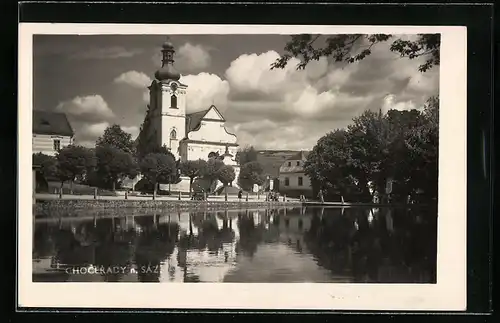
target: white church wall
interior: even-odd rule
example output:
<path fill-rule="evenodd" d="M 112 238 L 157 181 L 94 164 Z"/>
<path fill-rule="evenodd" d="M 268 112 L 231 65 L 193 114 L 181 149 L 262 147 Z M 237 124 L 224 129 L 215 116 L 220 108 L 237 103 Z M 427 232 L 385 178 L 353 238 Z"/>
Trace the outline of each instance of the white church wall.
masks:
<path fill-rule="evenodd" d="M 221 156 L 225 151 L 225 146 L 222 144 L 218 145 L 207 143 L 187 143 L 186 148 L 187 146 L 187 160 L 197 160 L 199 159 L 208 160 L 208 156 L 210 152 L 218 152 Z M 229 165 L 228 160 L 225 160 L 225 163 Z M 230 153 L 233 147 L 229 147 Z"/>
<path fill-rule="evenodd" d="M 171 82 L 167 84 L 162 84 L 161 91 L 161 113 L 160 124 L 161 132 L 160 145 L 168 147 L 175 157 L 177 159 L 181 158 L 181 153 L 179 145 L 180 140 L 184 138 L 186 132 L 185 128 L 186 92 L 185 87 L 175 82 Z M 176 95 L 176 106 L 172 106 L 172 96 Z M 174 91 L 171 87 L 172 84 L 176 84 L 178 88 Z"/>
<path fill-rule="evenodd" d="M 221 116 L 218 114 L 216 110 L 212 108 L 205 114 L 204 119 L 222 120 Z"/>
<path fill-rule="evenodd" d="M 186 144 L 182 144 L 181 142 L 179 150 L 180 156 L 181 161 L 186 161 L 191 159 L 188 159 L 188 146 Z"/>
<path fill-rule="evenodd" d="M 180 158 L 179 142 L 183 137 L 184 132 L 185 134 L 185 118 L 180 116 L 172 116 L 168 115 L 166 116 L 162 116 L 161 120 L 162 126 L 162 136 L 161 143 L 167 147 L 170 148 L 176 159 Z M 175 110 L 174 108 L 169 110 Z M 170 136 L 174 135 L 174 137 Z"/>
<path fill-rule="evenodd" d="M 237 140 L 236 136 L 227 132 L 224 126 L 224 122 L 212 121 L 207 121 L 203 120 L 199 129 L 198 130 L 189 132 L 188 137 L 190 140 L 205 141 L 236 144 Z"/>
<path fill-rule="evenodd" d="M 174 93 L 171 89 L 169 84 L 163 84 L 161 89 L 162 93 L 161 98 L 162 110 L 162 114 L 168 113 L 169 115 L 180 116 L 184 117 L 185 115 L 186 97 L 186 93 L 185 89 L 178 88 Z M 175 94 L 177 98 L 177 108 L 171 110 L 171 95 Z"/>

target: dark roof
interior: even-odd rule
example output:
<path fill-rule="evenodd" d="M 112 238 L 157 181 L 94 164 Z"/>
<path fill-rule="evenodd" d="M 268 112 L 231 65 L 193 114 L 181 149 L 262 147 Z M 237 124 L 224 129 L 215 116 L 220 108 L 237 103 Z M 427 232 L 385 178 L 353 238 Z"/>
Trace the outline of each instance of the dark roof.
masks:
<path fill-rule="evenodd" d="M 210 109 L 206 109 L 208 110 L 204 110 L 192 113 L 186 115 L 186 128 L 187 132 L 193 131 L 194 130 L 200 125 L 201 121 L 206 114 L 207 114 Z"/>
<path fill-rule="evenodd" d="M 304 160 L 308 158 L 309 152 L 307 151 L 301 151 L 286 159 L 289 160 Z"/>
<path fill-rule="evenodd" d="M 69 136 L 73 136 L 74 132 L 67 118 L 66 114 L 62 113 L 45 111 L 35 110 L 33 112 L 33 133 L 38 134 L 54 135 Z"/>
<path fill-rule="evenodd" d="M 199 126 L 202 120 L 205 116 L 211 109 L 215 109 L 218 114 L 222 116 L 222 115 L 214 105 L 211 105 L 208 109 L 192 113 L 186 115 L 186 128 L 187 132 L 190 132 L 196 130 Z"/>
<path fill-rule="evenodd" d="M 272 177 L 278 177 L 280 172 L 280 168 L 283 164 L 283 162 L 293 155 L 297 155 L 297 151 L 283 150 L 267 150 L 263 151 L 258 151 L 257 160 L 260 162 L 264 169 L 264 173 Z"/>

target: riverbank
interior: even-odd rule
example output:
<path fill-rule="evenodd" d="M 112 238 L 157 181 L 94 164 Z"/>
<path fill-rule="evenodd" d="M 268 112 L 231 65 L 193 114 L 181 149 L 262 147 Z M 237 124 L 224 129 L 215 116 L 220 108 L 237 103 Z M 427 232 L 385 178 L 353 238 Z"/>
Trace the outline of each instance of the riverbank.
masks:
<path fill-rule="evenodd" d="M 422 207 L 426 207 L 430 205 L 426 204 L 393 204 L 373 203 L 353 202 L 355 203 L 347 202 L 326 202 L 312 201 L 308 201 L 301 204 L 304 206 L 327 207 L 337 207 L 348 208 L 353 207 L 360 208 L 358 207 L 369 208 L 405 208 Z"/>
<path fill-rule="evenodd" d="M 169 211 L 206 211 L 226 209 L 238 209 L 278 207 L 289 207 L 300 206 L 303 204 L 298 200 L 292 200 L 268 202 L 264 198 L 260 199 L 239 199 L 232 197 L 225 201 L 223 197 L 213 197 L 206 201 L 193 201 L 187 198 L 180 200 L 170 196 L 168 197 L 162 196 L 155 199 L 143 197 L 130 197 L 126 199 L 115 197 L 100 197 L 95 199 L 91 196 L 73 196 L 67 195 L 60 199 L 57 195 L 52 195 L 48 196 L 36 196 L 35 215 L 47 215 L 64 212 L 72 213 L 75 211 L 84 211 L 89 210 L 89 212 L 115 210 Z"/>

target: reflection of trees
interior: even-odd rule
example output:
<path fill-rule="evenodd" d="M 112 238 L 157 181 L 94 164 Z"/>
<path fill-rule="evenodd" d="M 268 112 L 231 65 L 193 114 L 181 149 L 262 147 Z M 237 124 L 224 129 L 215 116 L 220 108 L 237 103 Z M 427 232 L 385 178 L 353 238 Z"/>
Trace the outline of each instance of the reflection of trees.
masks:
<path fill-rule="evenodd" d="M 254 218 L 252 214 L 247 212 L 240 212 L 238 215 L 238 222 L 237 224 L 240 236 L 239 240 L 236 247 L 242 254 L 248 256 L 253 257 L 257 250 L 258 244 L 263 241 L 263 235 L 264 227 L 261 225 L 256 225 Z"/>
<path fill-rule="evenodd" d="M 119 230 L 118 225 L 118 219 L 107 218 L 98 221 L 96 227 L 96 234 L 98 238 L 95 248 L 95 265 L 99 267 L 103 267 L 105 270 L 120 267 L 128 267 L 130 264 L 130 260 L 132 253 L 132 251 L 128 242 L 133 240 L 134 231 L 128 233 L 124 230 Z M 104 277 L 105 281 L 111 282 L 115 282 L 120 280 L 124 273 L 119 270 L 115 272 L 105 272 Z M 127 240 L 128 237 L 131 240 Z"/>
<path fill-rule="evenodd" d="M 312 209 L 312 216 L 310 229 L 306 234 L 304 238 L 309 250 L 317 257 L 318 264 L 331 270 L 337 274 L 345 274 L 349 269 L 349 245 L 350 235 L 354 229 L 354 224 L 353 220 L 347 217 L 343 216 L 340 209 L 325 209 L 322 213 L 320 209 Z"/>
<path fill-rule="evenodd" d="M 163 261 L 173 253 L 177 239 L 178 233 L 180 228 L 177 222 L 158 224 L 156 215 L 152 217 L 144 217 L 141 222 L 142 231 L 136 242 L 135 249 L 135 261 L 138 268 L 138 277 L 141 282 L 158 282 L 160 274 L 160 267 Z"/>
<path fill-rule="evenodd" d="M 150 216 L 137 216 L 134 221 L 140 227 L 142 232 L 136 232 L 133 226 L 126 225 L 125 218 L 104 218 L 82 222 L 76 222 L 53 226 L 42 225 L 35 227 L 34 254 L 39 257 L 50 252 L 50 243 L 48 247 L 46 241 L 53 241 L 55 252 L 54 262 L 72 266 L 84 266 L 92 264 L 105 269 L 117 267 L 128 267 L 134 259 L 139 268 L 143 266 L 158 267 L 163 260 L 173 252 L 179 230 L 178 223 L 157 224 L 157 218 Z M 139 280 L 144 281 L 158 281 L 159 269 L 154 273 L 143 273 L 138 269 Z M 119 281 L 123 273 L 119 272 L 105 274 L 105 281 Z M 131 256 L 135 253 L 135 259 Z"/>
<path fill-rule="evenodd" d="M 47 223 L 35 223 L 33 228 L 34 232 L 33 241 L 33 259 L 42 258 L 53 256 L 56 254 L 56 245 L 54 240 L 54 236 L 56 233 L 56 227 L 52 226 Z"/>
<path fill-rule="evenodd" d="M 389 282 L 402 280 L 410 282 L 422 280 L 425 275 L 429 281 L 435 280 L 436 228 L 432 221 L 432 216 L 427 218 L 430 221 L 417 220 L 418 214 L 426 211 L 413 210 L 415 211 L 383 209 L 369 221 L 369 209 L 363 209 L 352 208 L 346 210 L 344 215 L 334 214 L 339 210 L 331 209 L 326 209 L 323 216 L 313 213 L 311 228 L 306 236 L 306 242 L 310 251 L 317 257 L 319 265 L 329 269 L 335 274 L 344 275 L 349 273 L 356 281 Z M 388 230 L 389 226 L 386 220 L 389 211 L 392 215 L 394 231 Z M 397 268 L 396 272 L 384 277 L 380 269 Z"/>
<path fill-rule="evenodd" d="M 71 229 L 61 228 L 54 235 L 55 244 L 57 251 L 55 259 L 55 262 L 66 265 L 77 266 L 83 266 L 92 264 L 94 260 L 93 255 L 93 246 L 83 245 L 81 243 L 75 236 Z"/>

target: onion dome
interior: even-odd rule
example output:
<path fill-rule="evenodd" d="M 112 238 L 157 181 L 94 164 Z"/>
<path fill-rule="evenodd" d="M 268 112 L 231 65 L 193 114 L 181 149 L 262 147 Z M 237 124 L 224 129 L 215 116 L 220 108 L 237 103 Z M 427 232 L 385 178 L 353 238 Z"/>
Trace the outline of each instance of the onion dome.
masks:
<path fill-rule="evenodd" d="M 168 50 L 174 50 L 174 47 L 172 43 L 168 41 L 167 41 L 163 43 L 162 48 Z"/>
<path fill-rule="evenodd" d="M 155 78 L 160 81 L 172 80 L 177 81 L 180 79 L 180 73 L 173 67 L 174 60 L 173 58 L 175 51 L 174 47 L 172 43 L 167 40 L 162 46 L 162 66 L 155 74 Z"/>
<path fill-rule="evenodd" d="M 173 80 L 178 81 L 180 78 L 180 74 L 171 64 L 167 64 L 169 65 L 164 66 L 155 72 L 155 78 L 160 81 L 169 80 Z"/>

